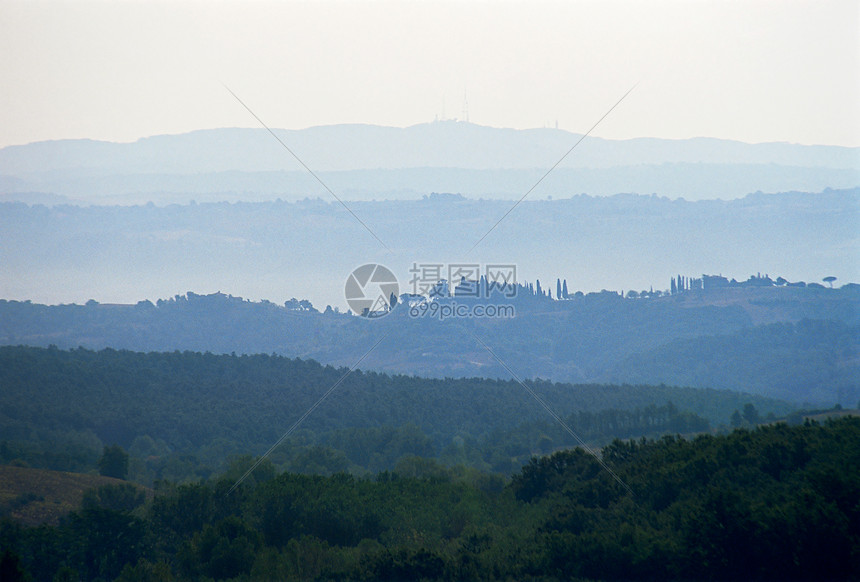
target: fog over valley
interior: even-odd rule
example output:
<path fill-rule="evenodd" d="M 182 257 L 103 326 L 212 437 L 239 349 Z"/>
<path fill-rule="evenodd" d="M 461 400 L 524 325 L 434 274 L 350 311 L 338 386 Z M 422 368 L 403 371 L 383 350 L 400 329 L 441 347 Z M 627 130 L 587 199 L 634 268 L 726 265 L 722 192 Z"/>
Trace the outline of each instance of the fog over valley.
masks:
<path fill-rule="evenodd" d="M 860 580 L 860 107 L 860 4 L 855 0 L 771 0 L 384 1 L 126 2 L 0 1 L 0 163 L 0 582 L 54 581 L 555 582 Z"/>

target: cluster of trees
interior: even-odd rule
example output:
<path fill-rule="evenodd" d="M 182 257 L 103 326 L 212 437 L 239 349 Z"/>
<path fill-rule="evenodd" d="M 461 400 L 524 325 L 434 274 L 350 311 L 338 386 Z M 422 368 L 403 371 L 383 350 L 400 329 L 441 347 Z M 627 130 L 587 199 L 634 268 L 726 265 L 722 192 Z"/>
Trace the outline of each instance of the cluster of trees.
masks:
<path fill-rule="evenodd" d="M 151 502 L 129 489 L 102 488 L 88 495 L 84 505 L 56 527 L 23 527 L 7 519 L 0 521 L 0 546 L 6 550 L 1 567 L 17 575 L 38 579 L 143 580 L 189 579 L 196 580 L 292 579 L 297 580 L 565 580 L 585 578 L 607 580 L 726 579 L 771 580 L 852 579 L 860 576 L 860 504 L 860 418 L 849 417 L 823 424 L 771 425 L 724 435 L 615 441 L 603 449 L 601 462 L 579 448 L 534 458 L 504 486 L 418 458 L 396 470 L 360 479 L 342 472 L 328 477 L 278 473 L 266 461 L 231 492 L 247 463 L 216 479 L 185 485 L 161 484 Z"/>
<path fill-rule="evenodd" d="M 733 278 L 729 279 L 721 275 L 703 275 L 699 278 L 679 275 L 671 278 L 670 291 L 671 295 L 697 290 L 711 291 L 717 289 L 732 288 L 769 287 L 773 286 L 824 288 L 821 284 L 813 282 L 808 284 L 804 281 L 790 282 L 781 276 L 771 280 L 768 274 L 757 273 L 756 275 L 752 275 L 745 281 L 738 281 Z M 821 279 L 831 287 L 838 277 L 828 276 Z"/>
<path fill-rule="evenodd" d="M 104 452 L 99 460 L 98 465 L 100 475 L 120 479 L 126 479 L 128 474 L 129 462 L 129 456 L 118 444 L 104 447 Z"/>
<path fill-rule="evenodd" d="M 620 298 L 624 297 L 623 293 L 607 290 L 585 293 L 581 291 L 569 292 L 566 279 L 557 278 L 555 296 L 550 288 L 544 287 L 538 278 L 535 282 L 509 283 L 496 283 L 488 282 L 485 276 L 481 276 L 478 280 L 461 279 L 459 283 L 453 286 L 453 292 L 449 293 L 449 283 L 445 280 L 439 281 L 431 290 L 428 296 L 433 298 L 454 296 L 459 299 L 484 298 L 515 303 L 534 299 L 557 300 L 563 300 L 603 298 L 609 297 Z M 401 298 L 408 301 L 422 296 L 406 295 Z M 654 292 L 652 288 L 651 293 L 656 297 L 662 295 L 661 291 Z"/>

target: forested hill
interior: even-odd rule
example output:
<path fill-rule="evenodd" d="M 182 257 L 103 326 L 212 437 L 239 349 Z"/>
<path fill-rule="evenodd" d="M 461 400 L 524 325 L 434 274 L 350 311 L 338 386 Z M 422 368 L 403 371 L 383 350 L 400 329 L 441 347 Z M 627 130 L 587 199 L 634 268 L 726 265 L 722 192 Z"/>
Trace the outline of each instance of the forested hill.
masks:
<path fill-rule="evenodd" d="M 0 348 L 0 442 L 4 440 L 1 463 L 26 453 L 26 446 L 41 447 L 30 454 L 30 464 L 70 470 L 87 466 L 86 454 L 98 456 L 101 443 L 123 445 L 145 462 L 150 456 L 161 474 L 187 477 L 177 468 L 164 467 L 161 456 L 194 455 L 197 462 L 218 469 L 233 454 L 261 454 L 348 371 L 310 361 L 264 355 L 236 356 L 183 352 L 149 353 L 5 347 Z M 406 453 L 427 457 L 448 456 L 449 460 L 509 473 L 533 451 L 577 444 L 573 439 L 543 422 L 550 418 L 517 382 L 485 379 L 424 379 L 412 376 L 393 376 L 358 370 L 348 375 L 274 458 L 296 469 L 298 452 L 307 452 L 324 472 L 331 469 L 321 452 L 307 446 L 324 445 L 358 467 L 380 470 L 391 467 Z M 751 403 L 761 415 L 783 416 L 793 408 L 787 403 L 735 392 L 656 386 L 574 385 L 529 380 L 528 385 L 590 442 L 605 442 L 615 436 L 628 437 L 674 432 L 689 433 L 729 424 L 732 413 Z M 334 465 L 345 471 L 350 464 Z"/>
<path fill-rule="evenodd" d="M 803 320 L 797 323 L 778 323 L 747 328 L 731 334 L 672 341 L 662 346 L 631 356 L 617 364 L 602 380 L 607 381 L 641 383 L 663 382 L 674 385 L 695 386 L 717 386 L 796 400 L 800 395 L 809 402 L 843 403 L 854 407 L 860 397 L 860 371 L 857 360 L 860 326 L 848 326 L 839 322 Z"/>
<path fill-rule="evenodd" d="M 528 580 L 551 582 L 575 580 L 752 580 L 763 581 L 856 580 L 860 575 L 857 553 L 860 534 L 860 419 L 846 418 L 821 425 L 787 426 L 783 424 L 717 436 L 616 442 L 603 450 L 604 467 L 579 448 L 532 460 L 506 487 L 493 489 L 451 478 L 449 473 L 418 477 L 405 473 L 383 473 L 367 480 L 340 473 L 329 477 L 279 474 L 262 465 L 250 480 L 229 494 L 232 479 L 165 488 L 150 502 L 132 512 L 97 503 L 74 513 L 57 528 L 25 528 L 0 519 L 0 540 L 7 553 L 2 559 L 9 572 L 32 575 L 35 579 L 142 580 L 380 580 L 391 581 Z"/>
<path fill-rule="evenodd" d="M 308 301 L 292 301 L 283 306 L 268 302 L 255 303 L 220 293 L 206 296 L 190 293 L 165 301 L 132 305 L 40 305 L 27 302 L 0 301 L 0 344 L 165 351 L 184 350 L 245 354 L 268 353 L 307 358 L 338 366 L 352 366 L 376 342 L 383 338 L 361 363 L 362 369 L 435 377 L 482 377 L 510 379 L 510 373 L 472 337 L 479 337 L 519 376 L 569 382 L 661 383 L 738 390 L 795 401 L 854 406 L 860 398 L 860 288 L 856 284 L 838 288 L 759 285 L 762 279 L 750 278 L 755 285 L 687 290 L 670 295 L 646 292 L 622 296 L 617 293 L 569 294 L 565 301 L 523 292 L 511 301 L 517 316 L 509 318 L 453 318 L 413 317 L 403 302 L 388 316 L 372 321 L 328 310 L 321 314 Z"/>

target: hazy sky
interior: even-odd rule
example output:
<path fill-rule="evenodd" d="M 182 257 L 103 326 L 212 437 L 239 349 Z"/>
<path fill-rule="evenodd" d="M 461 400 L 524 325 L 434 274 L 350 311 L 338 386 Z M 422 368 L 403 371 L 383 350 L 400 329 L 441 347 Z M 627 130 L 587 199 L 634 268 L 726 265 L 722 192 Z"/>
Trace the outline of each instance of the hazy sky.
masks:
<path fill-rule="evenodd" d="M 256 123 L 223 87 L 228 85 L 271 127 L 295 128 L 349 122 L 404 126 L 431 121 L 436 117 L 463 118 L 465 93 L 472 123 L 519 128 L 550 126 L 584 132 L 636 82 L 642 82 L 593 134 L 609 138 L 714 136 L 752 142 L 773 141 L 860 146 L 860 1 L 819 1 L 413 2 L 25 2 L 2 0 L 0 10 L 0 146 L 48 139 L 83 138 L 129 141 L 145 136 L 224 126 L 256 127 Z"/>

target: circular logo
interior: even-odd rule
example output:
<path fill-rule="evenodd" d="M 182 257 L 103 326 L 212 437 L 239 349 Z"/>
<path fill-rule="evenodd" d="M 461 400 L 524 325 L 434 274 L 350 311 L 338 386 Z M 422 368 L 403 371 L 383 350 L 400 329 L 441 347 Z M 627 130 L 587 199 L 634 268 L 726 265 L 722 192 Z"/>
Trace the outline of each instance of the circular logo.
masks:
<path fill-rule="evenodd" d="M 359 266 L 351 272 L 346 281 L 345 288 L 345 298 L 350 308 L 353 312 L 365 317 L 373 318 L 387 315 L 396 304 L 399 292 L 399 286 L 395 276 L 387 267 L 374 263 Z"/>

